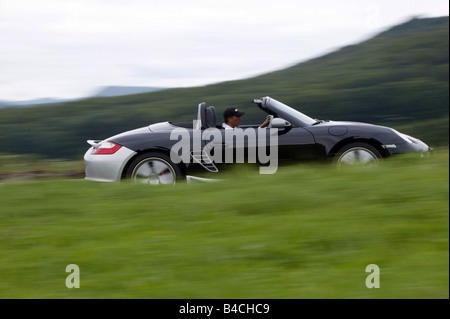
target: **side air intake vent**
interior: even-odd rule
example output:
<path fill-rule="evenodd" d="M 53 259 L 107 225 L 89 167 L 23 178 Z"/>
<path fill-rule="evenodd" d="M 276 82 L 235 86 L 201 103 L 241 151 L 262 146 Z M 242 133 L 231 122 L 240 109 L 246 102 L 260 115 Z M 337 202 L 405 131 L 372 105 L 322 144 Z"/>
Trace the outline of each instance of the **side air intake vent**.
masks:
<path fill-rule="evenodd" d="M 199 164 L 204 168 L 210 172 L 214 172 L 215 173 L 219 171 L 207 153 L 203 150 L 204 151 L 191 152 L 191 156 L 194 161 L 195 162 Z"/>

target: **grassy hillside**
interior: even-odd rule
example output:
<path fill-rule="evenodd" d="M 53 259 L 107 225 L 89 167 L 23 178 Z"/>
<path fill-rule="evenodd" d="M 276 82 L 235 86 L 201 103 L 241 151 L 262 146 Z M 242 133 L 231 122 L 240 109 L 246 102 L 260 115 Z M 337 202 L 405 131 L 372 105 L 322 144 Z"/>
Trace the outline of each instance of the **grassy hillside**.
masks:
<path fill-rule="evenodd" d="M 0 298 L 344 298 L 449 298 L 449 164 L 448 151 L 440 152 L 431 157 L 401 156 L 385 162 L 379 169 L 359 170 L 337 170 L 328 166 L 305 165 L 281 168 L 276 175 L 261 175 L 249 170 L 230 172 L 223 183 L 181 185 L 151 188 L 128 183 L 108 184 L 66 179 L 23 182 L 7 182 L 0 185 Z M 71 263 L 80 267 L 80 289 L 66 289 L 66 267 Z M 368 274 L 365 270 L 370 263 L 380 267 L 380 288 L 368 289 L 365 284 Z"/>
<path fill-rule="evenodd" d="M 36 153 L 52 157 L 81 157 L 87 146 L 85 139 L 96 138 L 102 139 L 122 131 L 160 121 L 171 120 L 191 121 L 195 115 L 198 103 L 205 101 L 220 111 L 230 106 L 237 106 L 247 111 L 242 124 L 263 121 L 263 116 L 249 102 L 254 98 L 268 95 L 285 102 L 315 118 L 360 121 L 392 126 L 396 128 L 407 127 L 409 133 L 432 145 L 448 145 L 449 79 L 449 17 L 425 19 L 415 19 L 386 31 L 373 38 L 358 44 L 345 47 L 333 53 L 275 72 L 249 79 L 227 82 L 203 87 L 165 90 L 160 92 L 120 97 L 91 99 L 82 101 L 23 109 L 0 109 L 0 153 Z M 265 54 L 256 50 L 254 54 Z"/>

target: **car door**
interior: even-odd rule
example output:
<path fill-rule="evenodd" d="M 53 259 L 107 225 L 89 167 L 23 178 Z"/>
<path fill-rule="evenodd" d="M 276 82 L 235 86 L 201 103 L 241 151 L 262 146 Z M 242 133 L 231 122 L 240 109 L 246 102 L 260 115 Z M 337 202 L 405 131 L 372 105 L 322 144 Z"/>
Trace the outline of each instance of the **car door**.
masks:
<path fill-rule="evenodd" d="M 299 127 L 291 127 L 287 128 L 282 128 L 278 129 L 278 143 L 279 161 L 302 161 L 313 160 L 317 159 L 317 150 L 315 140 L 312 134 L 307 130 L 303 128 Z"/>
<path fill-rule="evenodd" d="M 260 129 L 253 127 L 243 127 L 234 129 L 220 130 L 220 139 L 218 133 L 212 138 L 205 140 L 205 146 L 219 170 L 235 164 L 259 164 L 266 165 L 275 161 L 298 161 L 315 159 L 317 157 L 316 153 L 315 140 L 310 132 L 302 128 L 293 127 L 287 128 L 266 128 Z"/>

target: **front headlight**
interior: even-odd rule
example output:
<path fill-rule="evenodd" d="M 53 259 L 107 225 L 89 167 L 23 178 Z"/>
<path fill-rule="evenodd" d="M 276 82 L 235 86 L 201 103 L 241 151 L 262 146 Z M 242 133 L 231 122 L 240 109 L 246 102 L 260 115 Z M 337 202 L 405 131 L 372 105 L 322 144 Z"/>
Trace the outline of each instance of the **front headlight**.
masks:
<path fill-rule="evenodd" d="M 394 129 L 392 129 L 393 132 L 401 138 L 408 143 L 413 144 L 412 137 L 409 136 L 405 134 L 399 132 Z"/>

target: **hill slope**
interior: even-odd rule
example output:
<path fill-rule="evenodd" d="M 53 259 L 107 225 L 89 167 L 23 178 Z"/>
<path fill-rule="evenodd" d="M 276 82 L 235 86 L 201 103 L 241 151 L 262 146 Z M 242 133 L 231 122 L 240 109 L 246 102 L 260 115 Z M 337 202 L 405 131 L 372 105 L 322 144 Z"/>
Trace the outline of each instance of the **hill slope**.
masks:
<path fill-rule="evenodd" d="M 162 90 L 166 88 L 153 87 L 149 87 L 119 86 L 107 86 L 109 87 L 104 87 L 96 94 L 92 97 L 110 97 L 136 94 L 147 93 Z"/>
<path fill-rule="evenodd" d="M 41 106 L 30 109 L 16 109 L 0 110 L 0 152 L 19 153 L 36 153 L 53 157 L 80 157 L 87 148 L 86 138 L 104 138 L 122 131 L 164 120 L 191 121 L 195 117 L 197 104 L 205 100 L 210 105 L 214 105 L 219 112 L 229 106 L 237 106 L 246 110 L 243 122 L 262 121 L 263 115 L 249 103 L 251 99 L 269 95 L 290 105 L 315 118 L 362 121 L 388 125 L 407 129 L 405 133 L 416 135 L 432 145 L 448 144 L 449 72 L 449 17 L 424 19 L 414 19 L 384 32 L 373 38 L 356 45 L 350 45 L 330 54 L 281 70 L 249 79 L 226 82 L 202 87 L 171 89 L 150 93 L 117 97 L 92 99 L 58 105 Z"/>

